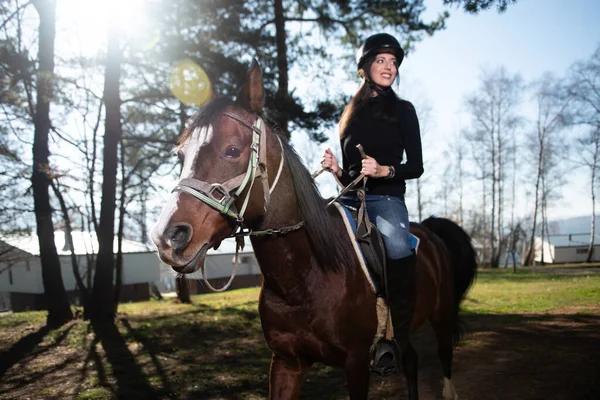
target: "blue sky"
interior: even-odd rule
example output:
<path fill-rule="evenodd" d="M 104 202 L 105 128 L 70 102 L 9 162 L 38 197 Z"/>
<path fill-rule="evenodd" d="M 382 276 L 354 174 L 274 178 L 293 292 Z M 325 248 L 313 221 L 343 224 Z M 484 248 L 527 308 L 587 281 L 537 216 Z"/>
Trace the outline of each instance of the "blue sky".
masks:
<path fill-rule="evenodd" d="M 406 60 L 401 72 L 410 86 L 410 80 L 416 81 L 431 103 L 435 124 L 432 134 L 442 143 L 468 122 L 468 118 L 462 113 L 464 96 L 478 87 L 481 69 L 503 65 L 512 73 L 520 73 L 527 82 L 539 78 L 546 71 L 554 72 L 558 76 L 564 76 L 570 65 L 579 60 L 588 59 L 600 43 L 600 0 L 520 0 L 515 4 L 510 6 L 505 13 L 499 14 L 494 10 L 471 16 L 456 8 L 452 11 L 445 30 L 423 40 Z M 575 169 L 563 191 L 563 198 L 550 211 L 550 219 L 591 214 L 591 203 L 589 199 L 587 171 Z M 435 15 L 441 8 L 441 0 L 427 1 L 429 15 Z M 573 134 L 565 130 L 564 135 Z"/>
<path fill-rule="evenodd" d="M 427 136 L 424 157 L 431 160 L 439 160 L 449 141 L 460 129 L 468 125 L 469 117 L 464 111 L 464 99 L 467 94 L 477 89 L 482 68 L 493 68 L 504 65 L 510 74 L 520 73 L 526 81 L 538 79 L 546 72 L 553 72 L 561 78 L 574 62 L 589 58 L 600 43 L 600 0 L 518 0 L 517 4 L 510 5 L 505 13 L 500 14 L 494 9 L 476 15 L 466 14 L 461 9 L 451 8 L 446 29 L 416 44 L 414 50 L 408 54 L 400 68 L 399 95 L 414 102 L 418 109 L 420 103 L 428 103 L 431 108 L 427 121 L 421 118 L 423 124 L 427 124 Z M 591 202 L 588 198 L 588 183 L 587 172 L 581 169 L 574 171 L 563 191 L 563 197 L 550 211 L 550 219 L 556 219 L 591 214 Z M 428 9 L 424 16 L 425 21 L 435 18 L 440 11 L 445 9 L 441 0 L 424 0 Z M 358 86 L 358 82 L 343 83 L 344 90 L 351 94 Z M 521 203 L 522 213 L 530 212 L 530 205 L 526 201 Z M 338 144 L 333 131 L 330 146 L 335 149 Z M 429 174 L 440 174 L 435 165 Z M 407 200 L 411 209 L 411 193 L 407 193 Z M 524 105 L 524 112 L 527 116 L 528 105 Z M 574 134 L 566 131 L 565 135 Z"/>
<path fill-rule="evenodd" d="M 423 40 L 407 58 L 400 70 L 407 80 L 416 80 L 422 86 L 436 107 L 436 118 L 441 122 L 447 123 L 462 105 L 462 99 L 466 93 L 477 88 L 479 75 L 482 67 L 506 66 L 509 71 L 521 73 L 526 80 L 538 79 L 545 71 L 552 71 L 560 76 L 577 60 L 589 58 L 600 42 L 600 0 L 520 0 L 515 4 L 510 6 L 505 13 L 499 14 L 494 10 L 475 15 L 466 14 L 461 10 L 453 9 L 445 30 Z M 426 15 L 433 16 L 442 8 L 442 0 L 427 0 L 428 9 Z"/>

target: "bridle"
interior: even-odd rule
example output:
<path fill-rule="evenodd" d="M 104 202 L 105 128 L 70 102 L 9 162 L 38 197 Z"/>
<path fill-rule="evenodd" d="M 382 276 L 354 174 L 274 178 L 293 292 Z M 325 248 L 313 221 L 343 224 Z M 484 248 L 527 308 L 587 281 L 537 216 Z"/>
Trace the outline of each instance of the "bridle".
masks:
<path fill-rule="evenodd" d="M 271 188 L 269 188 L 267 164 L 266 131 L 264 121 L 258 116 L 252 125 L 243 118 L 231 112 L 224 112 L 222 115 L 235 120 L 251 130 L 252 134 L 251 152 L 248 166 L 245 172 L 223 183 L 211 183 L 194 178 L 182 178 L 171 192 L 184 192 L 189 194 L 216 210 L 235 221 L 236 229 L 242 227 L 246 210 L 254 183 L 258 178 L 262 183 L 264 196 L 263 215 L 266 211 L 270 197 L 277 184 L 283 168 L 284 160 L 283 144 L 277 135 L 281 150 L 280 163 L 276 177 Z M 248 186 L 248 190 L 239 211 L 234 204 Z"/>
<path fill-rule="evenodd" d="M 239 261 L 238 253 L 244 246 L 244 236 L 258 236 L 280 234 L 285 234 L 300 229 L 303 225 L 303 221 L 293 226 L 261 231 L 244 230 L 244 217 L 254 183 L 258 178 L 262 182 L 264 198 L 262 214 L 266 212 L 270 197 L 278 183 L 284 164 L 284 149 L 280 138 L 276 135 L 281 149 L 280 162 L 276 176 L 271 187 L 269 187 L 267 164 L 266 129 L 264 121 L 258 115 L 253 124 L 248 123 L 245 119 L 236 114 L 229 112 L 225 112 L 221 114 L 240 123 L 252 131 L 251 154 L 246 172 L 239 175 L 223 183 L 211 183 L 194 178 L 182 178 L 173 189 L 172 192 L 183 192 L 187 193 L 233 220 L 235 225 L 233 232 L 229 237 L 235 237 L 237 242 L 234 266 L 230 279 L 223 287 L 216 289 L 208 282 L 203 263 L 201 267 L 203 280 L 206 286 L 212 291 L 221 292 L 227 289 L 233 281 Z M 235 203 L 248 186 L 246 194 L 239 212 L 237 209 Z"/>

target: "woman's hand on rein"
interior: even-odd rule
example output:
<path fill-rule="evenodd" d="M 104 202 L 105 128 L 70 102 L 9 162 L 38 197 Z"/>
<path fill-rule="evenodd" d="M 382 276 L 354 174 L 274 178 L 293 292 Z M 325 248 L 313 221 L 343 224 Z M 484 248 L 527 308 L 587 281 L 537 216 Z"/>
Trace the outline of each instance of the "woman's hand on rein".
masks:
<path fill-rule="evenodd" d="M 362 168 L 361 173 L 368 177 L 381 178 L 386 177 L 388 173 L 387 167 L 381 165 L 373 158 L 368 156 L 362 160 Z"/>
<path fill-rule="evenodd" d="M 338 176 L 338 177 L 341 176 L 341 170 L 339 166 L 339 164 L 336 158 L 333 154 L 330 148 L 327 148 L 323 155 L 323 157 L 321 163 L 322 167 L 328 170 Z"/>

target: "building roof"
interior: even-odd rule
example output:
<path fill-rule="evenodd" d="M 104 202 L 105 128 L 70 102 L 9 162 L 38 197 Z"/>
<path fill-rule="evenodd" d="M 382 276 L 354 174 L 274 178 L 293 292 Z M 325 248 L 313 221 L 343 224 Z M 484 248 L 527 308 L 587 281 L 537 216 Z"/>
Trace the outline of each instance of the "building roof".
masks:
<path fill-rule="evenodd" d="M 559 235 L 550 235 L 548 242 L 555 247 L 576 247 L 589 246 L 590 240 L 590 234 L 589 233 L 585 234 L 581 234 Z M 600 245 L 600 235 L 594 235 L 594 241 L 595 245 Z"/>
<path fill-rule="evenodd" d="M 35 256 L 39 255 L 39 248 L 38 237 L 34 232 L 29 235 L 4 235 L 0 234 L 0 248 L 12 247 L 18 250 Z M 92 254 L 97 253 L 99 247 L 96 234 L 95 232 L 72 231 L 75 254 L 79 255 Z M 124 239 L 122 244 L 124 253 L 156 252 L 155 246 L 148 246 L 140 242 Z M 208 250 L 207 255 L 220 255 L 235 254 L 236 250 L 236 244 L 234 239 L 230 238 L 222 241 L 218 249 L 212 249 Z M 65 240 L 65 232 L 61 231 L 55 231 L 55 243 L 59 255 L 71 255 Z M 239 252 L 241 254 L 253 253 L 251 244 L 246 242 L 244 249 Z M 117 238 L 115 235 L 114 242 L 114 251 L 117 252 Z"/>
<path fill-rule="evenodd" d="M 221 255 L 232 254 L 232 255 L 236 253 L 236 244 L 235 239 L 231 238 L 227 238 L 222 241 L 218 249 L 211 249 L 207 251 L 207 255 Z M 246 241 L 244 249 L 239 251 L 239 254 L 253 253 L 252 245 L 247 241 Z"/>
<path fill-rule="evenodd" d="M 39 244 L 37 234 L 33 233 L 29 235 L 0 235 L 0 240 L 8 245 L 32 255 L 39 255 Z M 91 232 L 73 231 L 72 233 L 74 248 L 74 253 L 78 255 L 93 254 L 97 253 L 99 247 L 97 237 L 95 232 Z M 156 250 L 142 243 L 127 239 L 123 239 L 122 247 L 123 253 L 129 253 L 152 252 Z M 55 244 L 59 255 L 67 255 L 71 254 L 69 247 L 66 245 L 65 232 L 61 231 L 54 231 Z M 114 250 L 116 253 L 118 245 L 116 235 L 114 241 Z"/>

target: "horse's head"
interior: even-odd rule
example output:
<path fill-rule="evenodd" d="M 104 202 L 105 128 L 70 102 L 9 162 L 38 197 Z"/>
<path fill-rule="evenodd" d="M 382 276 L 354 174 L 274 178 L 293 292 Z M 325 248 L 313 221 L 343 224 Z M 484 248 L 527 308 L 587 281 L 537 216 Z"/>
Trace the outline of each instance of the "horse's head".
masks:
<path fill-rule="evenodd" d="M 258 219 L 264 213 L 269 194 L 269 185 L 266 168 L 267 164 L 267 147 L 273 145 L 273 138 L 267 139 L 269 131 L 258 115 L 264 104 L 264 92 L 261 69 L 254 60 L 236 100 L 214 99 L 202 109 L 183 133 L 178 143 L 177 154 L 182 164 L 181 176 L 152 231 L 152 239 L 158 250 L 160 258 L 179 272 L 189 273 L 195 271 L 203 262 L 208 249 L 216 247 L 242 223 Z"/>

